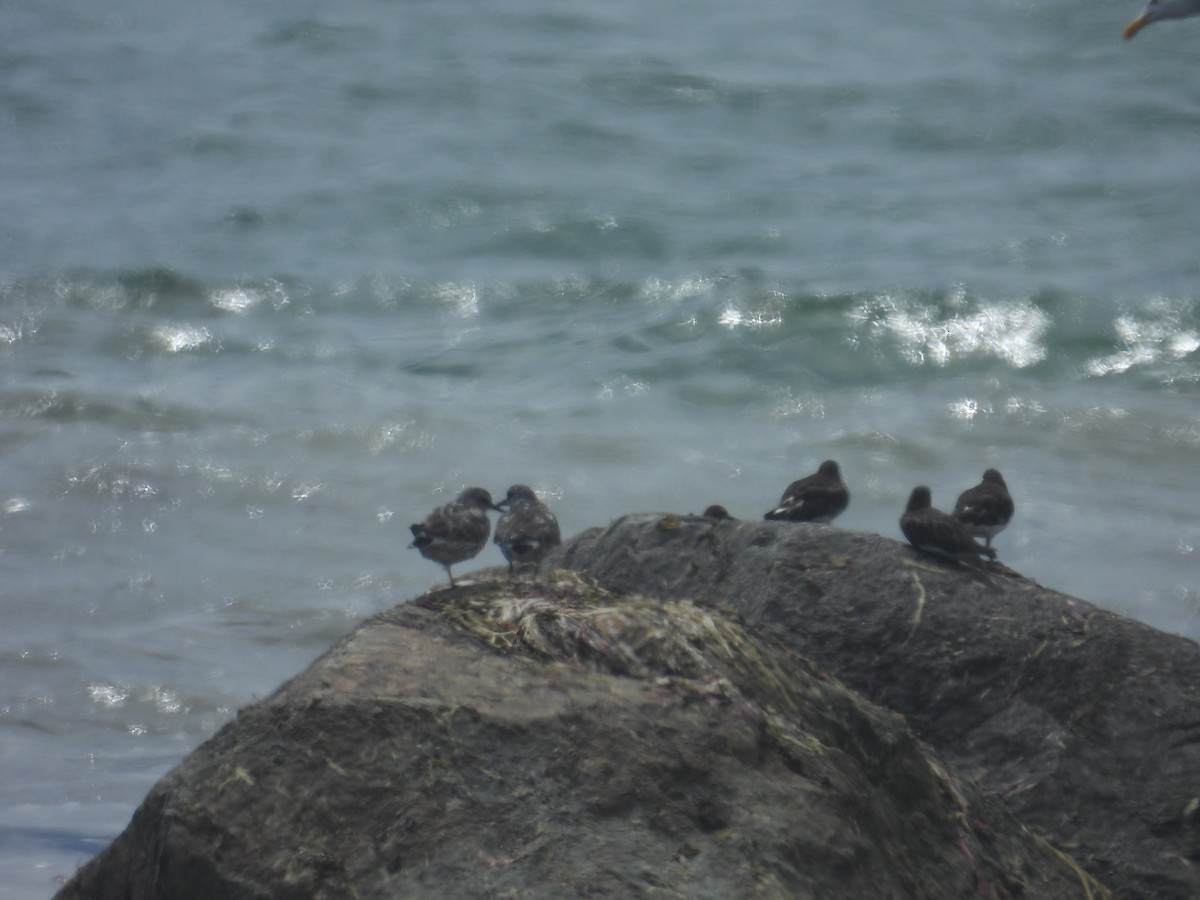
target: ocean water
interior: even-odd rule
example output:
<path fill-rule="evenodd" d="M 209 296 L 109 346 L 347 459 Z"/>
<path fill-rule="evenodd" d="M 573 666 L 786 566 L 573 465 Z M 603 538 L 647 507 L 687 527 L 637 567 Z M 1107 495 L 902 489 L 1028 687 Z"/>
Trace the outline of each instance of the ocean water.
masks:
<path fill-rule="evenodd" d="M 854 496 L 839 525 L 893 536 L 910 488 L 926 482 L 943 508 L 992 465 L 1004 471 L 1018 505 L 1013 525 L 995 540 L 1003 562 L 1040 582 L 1177 633 L 1200 638 L 1197 495 L 1200 466 L 1200 178 L 1200 82 L 1190 75 L 1200 20 L 1155 24 L 1129 43 L 1119 35 L 1136 2 L 844 3 L 459 2 L 213 3 L 183 7 L 128 0 L 93 6 L 46 0 L 0 10 L 0 572 L 0 897 L 44 898 L 120 832 L 150 785 L 246 704 L 267 694 L 364 618 L 443 581 L 442 569 L 408 549 L 408 525 L 467 485 L 533 484 L 570 534 L 633 510 L 696 512 L 717 501 L 740 517 L 760 517 L 791 480 L 836 457 Z M 490 546 L 475 565 L 503 562 Z"/>

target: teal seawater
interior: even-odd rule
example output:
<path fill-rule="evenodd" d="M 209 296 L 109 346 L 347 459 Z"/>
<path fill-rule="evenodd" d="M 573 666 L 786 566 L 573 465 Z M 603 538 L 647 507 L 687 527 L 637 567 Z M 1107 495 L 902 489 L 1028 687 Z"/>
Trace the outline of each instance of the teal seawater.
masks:
<path fill-rule="evenodd" d="M 1194 167 L 1200 90 L 1185 72 L 1200 21 L 1157 24 L 1126 44 L 1119 33 L 1137 4 L 999 2 L 949 11 L 943 3 L 725 4 L 366 2 L 173 7 L 123 0 L 93 9 L 54 0 L 4 9 L 0 73 L 0 552 L 5 623 L 0 648 L 0 897 L 42 897 L 115 836 L 152 783 L 247 703 L 269 692 L 363 618 L 440 582 L 442 571 L 407 548 L 408 525 L 466 485 L 534 484 L 570 534 L 633 510 L 696 511 L 720 502 L 741 518 L 760 517 L 791 479 L 838 458 L 854 497 L 839 526 L 893 535 L 909 489 L 926 482 L 945 508 L 990 465 L 1005 472 L 1018 505 L 1013 525 L 995 541 L 1004 562 L 1036 580 L 1168 630 L 1200 638 L 1196 489 L 1200 467 L 1200 320 Z M 492 547 L 476 563 L 502 562 Z"/>

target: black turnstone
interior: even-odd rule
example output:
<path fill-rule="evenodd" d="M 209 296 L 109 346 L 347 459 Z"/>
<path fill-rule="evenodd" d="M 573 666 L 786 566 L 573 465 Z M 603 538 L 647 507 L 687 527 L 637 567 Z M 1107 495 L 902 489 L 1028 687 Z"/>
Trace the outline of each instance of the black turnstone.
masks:
<path fill-rule="evenodd" d="M 1014 503 L 1001 473 L 992 467 L 983 472 L 982 483 L 963 492 L 958 498 L 952 515 L 968 527 L 973 535 L 985 538 L 986 545 L 990 546 L 992 538 L 1007 527 L 1014 512 Z"/>
<path fill-rule="evenodd" d="M 847 508 L 850 496 L 841 476 L 838 463 L 832 460 L 822 462 L 817 472 L 794 482 L 786 489 L 777 507 L 766 513 L 763 518 L 770 520 L 829 523 Z"/>
<path fill-rule="evenodd" d="M 724 506 L 718 504 L 714 504 L 707 507 L 702 514 L 703 517 L 718 520 L 736 521 L 735 517 L 732 516 Z"/>
<path fill-rule="evenodd" d="M 535 576 L 540 562 L 550 550 L 562 542 L 558 523 L 554 515 L 529 486 L 522 484 L 517 484 L 510 487 L 505 498 L 497 505 L 504 511 L 497 523 L 494 540 L 509 563 L 510 576 L 516 566 L 532 565 Z"/>
<path fill-rule="evenodd" d="M 901 530 L 910 543 L 917 549 L 934 555 L 958 561 L 976 561 L 980 555 L 995 559 L 996 550 L 976 542 L 967 526 L 952 516 L 932 507 L 930 488 L 924 485 L 913 488 L 904 513 L 899 520 Z"/>
<path fill-rule="evenodd" d="M 473 558 L 485 547 L 491 531 L 491 524 L 486 512 L 498 509 L 488 491 L 478 487 L 471 487 L 462 491 L 454 501 L 435 508 L 423 521 L 410 526 L 414 538 L 409 547 L 417 549 L 423 557 L 442 564 L 445 568 L 452 588 L 455 584 L 451 571 L 453 564 Z"/>

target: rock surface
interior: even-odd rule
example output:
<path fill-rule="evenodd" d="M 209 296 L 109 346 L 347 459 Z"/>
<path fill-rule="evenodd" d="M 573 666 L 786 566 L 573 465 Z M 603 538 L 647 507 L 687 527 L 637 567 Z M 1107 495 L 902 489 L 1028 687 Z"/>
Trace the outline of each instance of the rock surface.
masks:
<path fill-rule="evenodd" d="M 998 565 L 975 568 L 939 562 L 885 537 L 822 526 L 709 520 L 695 517 L 633 515 L 576 537 L 551 564 L 570 566 L 614 590 L 636 590 L 659 597 L 697 597 L 731 606 L 752 624 L 832 673 L 874 703 L 905 716 L 913 732 L 960 772 L 1000 797 L 1029 827 L 1047 837 L 1122 898 L 1200 898 L 1200 658 L 1200 646 L 1035 584 Z"/>
<path fill-rule="evenodd" d="M 1194 645 L 1047 590 L 1002 569 L 970 569 L 927 560 L 893 540 L 830 527 L 637 514 L 579 535 L 542 566 L 574 569 L 599 583 L 565 572 L 537 584 L 497 578 L 426 595 L 366 622 L 274 695 L 244 711 L 154 787 L 123 834 L 64 887 L 59 898 L 611 897 L 1008 898 L 1199 897 L 1197 826 L 1200 650 Z"/>

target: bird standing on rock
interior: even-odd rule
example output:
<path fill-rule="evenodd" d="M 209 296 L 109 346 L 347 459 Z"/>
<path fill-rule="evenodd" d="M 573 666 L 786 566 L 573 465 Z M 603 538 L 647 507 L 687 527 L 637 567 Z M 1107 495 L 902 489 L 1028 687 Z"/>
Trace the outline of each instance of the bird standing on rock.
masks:
<path fill-rule="evenodd" d="M 556 518 L 546 505 L 541 502 L 531 487 L 517 483 L 509 488 L 505 498 L 497 506 L 504 511 L 497 523 L 494 540 L 509 563 L 509 574 L 513 574 L 514 566 L 532 565 L 535 576 L 541 561 L 553 548 L 561 543 L 561 534 Z"/>
<path fill-rule="evenodd" d="M 964 524 L 952 516 L 932 507 L 930 487 L 922 485 L 913 489 L 904 512 L 899 521 L 902 533 L 916 549 L 938 556 L 956 561 L 978 561 L 979 555 L 994 559 L 997 552 L 992 548 L 978 543 Z"/>
<path fill-rule="evenodd" d="M 471 487 L 462 491 L 454 501 L 436 508 L 420 523 L 410 525 L 414 540 L 408 547 L 417 549 L 423 557 L 439 563 L 445 567 L 451 586 L 455 585 L 451 570 L 453 564 L 473 558 L 484 548 L 491 532 L 491 524 L 486 512 L 498 509 L 488 491 L 478 487 Z"/>
<path fill-rule="evenodd" d="M 986 545 L 990 547 L 992 538 L 1006 528 L 1014 514 L 1014 503 L 1001 473 L 993 468 L 989 468 L 983 474 L 980 484 L 963 492 L 958 498 L 952 515 L 966 526 L 975 537 L 985 537 Z"/>
<path fill-rule="evenodd" d="M 789 485 L 777 506 L 763 516 L 768 520 L 829 523 L 847 508 L 850 496 L 841 476 L 838 464 L 835 460 L 827 460 L 821 463 L 816 473 L 796 481 Z"/>

